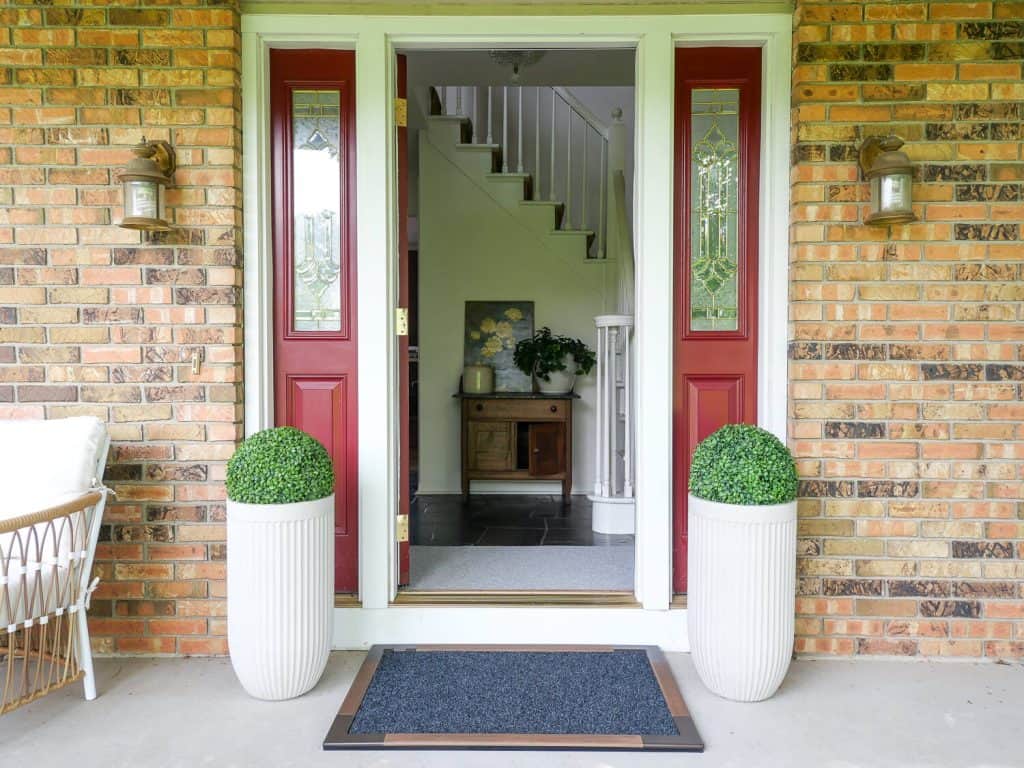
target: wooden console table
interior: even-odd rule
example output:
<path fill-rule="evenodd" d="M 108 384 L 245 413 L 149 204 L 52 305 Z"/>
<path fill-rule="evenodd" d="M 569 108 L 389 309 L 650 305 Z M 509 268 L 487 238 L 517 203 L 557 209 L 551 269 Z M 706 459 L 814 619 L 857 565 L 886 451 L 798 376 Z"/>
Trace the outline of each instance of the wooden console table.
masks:
<path fill-rule="evenodd" d="M 524 393 L 496 393 L 487 395 L 457 394 L 461 401 L 462 491 L 464 498 L 468 498 L 471 480 L 557 480 L 561 482 L 563 501 L 569 503 L 572 489 L 572 407 L 576 394 L 557 395 Z"/>

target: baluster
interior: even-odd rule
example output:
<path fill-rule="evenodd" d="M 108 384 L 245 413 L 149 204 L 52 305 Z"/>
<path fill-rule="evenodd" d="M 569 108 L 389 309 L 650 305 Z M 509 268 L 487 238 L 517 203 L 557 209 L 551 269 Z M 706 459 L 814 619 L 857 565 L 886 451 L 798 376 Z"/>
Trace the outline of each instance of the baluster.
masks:
<path fill-rule="evenodd" d="M 555 185 L 555 139 L 556 111 L 555 92 L 553 88 L 551 90 L 551 111 L 550 134 L 550 165 L 549 188 L 549 200 L 554 202 L 556 198 Z"/>
<path fill-rule="evenodd" d="M 462 93 L 463 87 L 459 86 L 456 89 L 456 115 L 462 116 Z"/>
<path fill-rule="evenodd" d="M 611 389 L 611 446 L 607 456 L 611 459 L 611 472 L 607 483 L 613 497 L 617 494 L 618 487 L 618 376 L 616 372 L 615 360 L 618 350 L 618 326 L 612 326 L 608 331 L 609 362 L 611 369 L 608 373 L 609 385 Z"/>
<path fill-rule="evenodd" d="M 588 163 L 589 125 L 584 121 L 583 130 L 583 149 L 582 166 L 583 164 L 581 187 L 581 229 L 588 230 L 587 211 L 587 205 L 588 191 L 587 187 L 588 169 Z M 586 256 L 589 259 L 589 247 Z"/>
<path fill-rule="evenodd" d="M 606 419 L 603 397 L 603 379 L 605 375 L 604 343 L 605 333 L 605 328 L 599 325 L 597 329 L 597 385 L 596 424 L 597 445 L 595 455 L 595 477 L 594 494 L 600 496 L 602 492 L 602 459 L 604 447 L 604 423 Z"/>
<path fill-rule="evenodd" d="M 508 173 L 509 169 L 508 162 L 508 86 L 503 86 L 502 125 L 502 173 Z"/>
<path fill-rule="evenodd" d="M 540 172 L 540 87 L 535 87 L 535 133 L 534 137 L 535 145 L 535 158 L 533 188 L 533 200 L 539 200 L 541 179 Z"/>
<path fill-rule="evenodd" d="M 517 108 L 517 129 L 518 133 L 517 156 L 517 173 L 524 173 L 523 158 L 523 90 L 522 86 L 517 86 L 517 99 L 518 103 Z"/>
<path fill-rule="evenodd" d="M 629 498 L 633 497 L 632 440 L 632 414 L 631 391 L 630 334 L 631 326 L 624 326 L 623 331 L 623 384 L 624 432 L 624 463 L 623 496 Z"/>
<path fill-rule="evenodd" d="M 442 86 L 438 88 L 439 92 L 439 97 L 442 115 L 447 115 L 446 98 L 447 86 Z"/>
<path fill-rule="evenodd" d="M 608 492 L 608 470 L 610 466 L 608 458 L 611 451 L 611 399 L 609 395 L 608 376 L 611 370 L 609 351 L 610 351 L 610 328 L 604 328 L 604 353 L 600 359 L 604 364 L 604 376 L 601 380 L 601 411 L 604 415 L 604 429 L 601 434 L 601 496 L 611 496 Z"/>
<path fill-rule="evenodd" d="M 597 258 L 605 259 L 605 242 L 607 222 L 606 199 L 607 175 L 606 165 L 607 149 L 607 141 L 602 137 L 600 143 L 601 151 L 599 173 L 599 205 L 597 235 Z"/>
<path fill-rule="evenodd" d="M 487 144 L 492 145 L 493 141 L 492 127 L 493 121 L 492 117 L 493 99 L 492 86 L 487 86 L 487 127 L 486 138 Z"/>
<path fill-rule="evenodd" d="M 472 105 L 471 110 L 473 131 L 472 135 L 474 144 L 481 143 L 482 138 L 479 133 L 479 128 L 481 124 L 479 110 L 479 87 L 471 85 L 470 90 L 472 97 Z"/>
<path fill-rule="evenodd" d="M 568 119 L 567 130 L 567 150 L 566 173 L 566 185 L 565 218 L 566 224 L 565 229 L 571 230 L 573 227 L 571 211 L 572 189 L 572 181 L 571 177 L 572 169 L 572 125 L 573 109 L 567 102 L 567 115 Z"/>

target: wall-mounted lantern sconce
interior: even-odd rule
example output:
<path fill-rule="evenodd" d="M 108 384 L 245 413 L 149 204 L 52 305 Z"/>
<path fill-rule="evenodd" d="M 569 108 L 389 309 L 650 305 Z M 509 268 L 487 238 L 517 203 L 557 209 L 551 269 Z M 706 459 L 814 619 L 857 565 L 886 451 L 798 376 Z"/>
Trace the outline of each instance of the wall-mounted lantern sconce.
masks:
<path fill-rule="evenodd" d="M 879 225 L 905 223 L 917 220 L 912 208 L 912 165 L 906 153 L 898 150 L 904 143 L 901 138 L 892 135 L 887 137 L 872 136 L 864 140 L 859 150 L 859 160 L 861 171 L 870 184 L 871 213 L 865 218 L 865 223 Z"/>
<path fill-rule="evenodd" d="M 166 219 L 164 197 L 166 187 L 170 182 L 176 168 L 175 152 L 167 141 L 147 141 L 144 136 L 141 142 L 131 149 L 135 155 L 117 179 L 123 184 L 124 217 L 118 226 L 148 232 L 169 231 L 170 225 Z"/>

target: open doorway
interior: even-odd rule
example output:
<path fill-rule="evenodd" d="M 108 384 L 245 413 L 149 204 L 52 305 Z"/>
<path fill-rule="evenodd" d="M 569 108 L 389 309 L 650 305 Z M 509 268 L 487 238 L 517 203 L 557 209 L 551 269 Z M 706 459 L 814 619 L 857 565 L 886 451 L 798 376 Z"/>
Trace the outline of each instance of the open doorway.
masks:
<path fill-rule="evenodd" d="M 420 592 L 633 592 L 634 537 L 630 344 L 633 302 L 632 219 L 634 51 L 621 50 L 411 51 L 399 60 L 400 94 L 407 94 L 408 129 L 404 131 L 407 204 L 403 278 L 409 321 L 407 404 L 408 480 L 400 506 L 408 510 L 408 559 L 400 557 L 403 589 Z M 542 383 L 516 365 L 516 345 L 542 329 L 585 343 L 595 356 L 595 367 L 576 377 L 568 392 L 540 392 Z"/>

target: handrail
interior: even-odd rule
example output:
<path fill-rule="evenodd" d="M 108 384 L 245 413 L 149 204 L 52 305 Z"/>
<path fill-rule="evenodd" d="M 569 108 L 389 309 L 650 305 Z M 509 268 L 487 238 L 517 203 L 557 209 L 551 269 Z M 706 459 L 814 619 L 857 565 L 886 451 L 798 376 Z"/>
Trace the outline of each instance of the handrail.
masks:
<path fill-rule="evenodd" d="M 608 134 L 608 126 L 602 122 L 585 106 L 580 102 L 578 98 L 565 88 L 556 86 L 551 86 L 552 91 L 557 94 L 563 102 L 586 122 L 589 126 L 603 137 L 607 142 Z"/>

